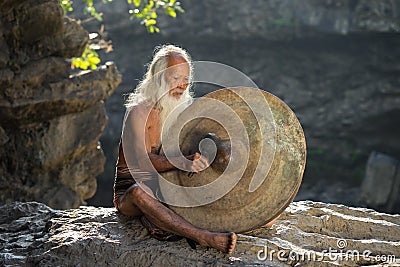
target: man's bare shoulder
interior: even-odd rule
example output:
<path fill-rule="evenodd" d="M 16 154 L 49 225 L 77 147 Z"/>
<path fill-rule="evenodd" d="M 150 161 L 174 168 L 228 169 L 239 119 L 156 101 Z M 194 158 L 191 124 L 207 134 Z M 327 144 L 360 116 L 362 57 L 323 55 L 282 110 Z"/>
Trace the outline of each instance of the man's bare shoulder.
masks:
<path fill-rule="evenodd" d="M 151 106 L 144 103 L 139 103 L 129 108 L 128 114 L 131 116 L 144 116 L 150 112 L 151 110 Z"/>
<path fill-rule="evenodd" d="M 146 120 L 146 124 L 151 123 L 155 114 L 153 114 L 154 109 L 152 105 L 149 105 L 145 103 L 140 103 L 130 107 L 130 108 L 128 112 L 128 119 L 133 121 L 140 122 L 145 122 Z"/>

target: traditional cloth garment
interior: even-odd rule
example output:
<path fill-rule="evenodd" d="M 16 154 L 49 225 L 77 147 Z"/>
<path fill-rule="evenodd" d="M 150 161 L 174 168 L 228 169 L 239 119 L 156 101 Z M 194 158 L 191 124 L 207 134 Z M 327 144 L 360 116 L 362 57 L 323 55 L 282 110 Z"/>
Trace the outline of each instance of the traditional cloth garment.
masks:
<path fill-rule="evenodd" d="M 141 169 L 136 168 L 120 167 L 116 167 L 116 173 L 114 183 L 114 205 L 118 210 L 118 205 L 121 197 L 126 191 L 129 188 L 136 183 L 142 183 L 142 182 L 146 184 L 150 182 L 153 184 L 150 188 L 155 188 L 152 186 L 156 184 L 153 182 L 157 180 L 156 176 L 153 173 L 141 170 Z"/>
<path fill-rule="evenodd" d="M 114 184 L 114 204 L 115 208 L 119 211 L 118 207 L 120 200 L 121 196 L 125 193 L 127 189 L 136 183 L 143 183 L 149 186 L 153 190 L 153 194 L 157 196 L 159 195 L 157 176 L 155 174 L 136 168 L 121 167 L 117 167 L 116 172 Z M 149 232 L 150 236 L 158 240 L 165 241 L 177 241 L 183 238 L 172 233 L 160 229 L 152 223 L 143 215 L 140 219 L 143 225 Z"/>

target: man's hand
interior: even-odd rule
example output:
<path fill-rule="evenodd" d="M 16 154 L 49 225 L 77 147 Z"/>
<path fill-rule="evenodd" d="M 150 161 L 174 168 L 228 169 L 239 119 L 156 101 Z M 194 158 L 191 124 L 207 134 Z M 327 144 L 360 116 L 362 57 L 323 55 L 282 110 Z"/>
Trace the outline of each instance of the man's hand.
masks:
<path fill-rule="evenodd" d="M 189 177 L 193 176 L 194 173 L 198 173 L 203 170 L 209 167 L 209 163 L 207 159 L 199 153 L 195 153 L 193 156 L 193 160 L 191 165 L 190 168 L 192 172 L 191 171 L 188 175 Z"/>

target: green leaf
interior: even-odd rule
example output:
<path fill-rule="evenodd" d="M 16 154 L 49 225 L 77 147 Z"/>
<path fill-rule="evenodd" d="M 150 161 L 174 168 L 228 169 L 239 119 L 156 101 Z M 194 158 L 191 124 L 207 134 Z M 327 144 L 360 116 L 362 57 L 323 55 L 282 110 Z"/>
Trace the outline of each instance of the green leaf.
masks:
<path fill-rule="evenodd" d="M 71 67 L 74 68 L 78 68 L 86 70 L 89 66 L 92 69 L 96 69 L 98 65 L 101 61 L 96 51 L 95 51 L 91 49 L 87 46 L 84 51 L 81 57 L 77 58 L 72 58 Z"/>
<path fill-rule="evenodd" d="M 88 61 L 90 64 L 94 64 L 96 65 L 100 63 L 102 61 L 97 57 L 90 57 L 89 56 Z"/>
<path fill-rule="evenodd" d="M 63 12 L 65 16 L 67 12 L 72 12 L 73 10 L 72 6 L 70 5 L 72 4 L 70 0 L 60 0 L 60 3 L 63 9 Z"/>
<path fill-rule="evenodd" d="M 175 10 L 180 12 L 183 13 L 185 12 L 184 9 L 179 6 L 175 6 Z"/>
<path fill-rule="evenodd" d="M 150 0 L 148 4 L 148 8 L 151 9 L 154 7 L 154 1 L 152 0 Z"/>
<path fill-rule="evenodd" d="M 165 10 L 168 15 L 175 18 L 176 17 L 176 13 L 174 9 L 170 7 L 167 7 Z"/>
<path fill-rule="evenodd" d="M 152 19 L 147 20 L 145 22 L 145 26 L 155 25 L 156 24 L 156 20 Z"/>
<path fill-rule="evenodd" d="M 97 13 L 93 15 L 98 21 L 103 21 L 102 15 Z"/>
<path fill-rule="evenodd" d="M 73 60 L 72 62 L 75 67 L 86 70 L 88 68 L 89 64 L 86 62 L 85 62 L 80 58 Z"/>
<path fill-rule="evenodd" d="M 90 68 L 93 70 L 97 69 L 97 65 L 95 64 L 90 64 Z"/>
<path fill-rule="evenodd" d="M 93 1 L 91 0 L 85 0 L 87 6 L 89 7 L 93 7 Z"/>

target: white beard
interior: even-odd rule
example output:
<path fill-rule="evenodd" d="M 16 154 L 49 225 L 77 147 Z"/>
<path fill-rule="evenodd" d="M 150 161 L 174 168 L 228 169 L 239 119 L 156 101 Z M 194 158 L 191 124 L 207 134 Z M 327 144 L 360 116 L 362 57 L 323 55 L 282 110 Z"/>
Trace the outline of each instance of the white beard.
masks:
<path fill-rule="evenodd" d="M 161 108 L 160 117 L 160 129 L 162 132 L 162 129 L 168 130 L 176 121 L 181 112 L 187 107 L 190 103 L 189 99 L 183 95 L 178 99 L 175 98 L 167 94 L 165 94 L 159 101 L 159 103 L 162 109 Z"/>
<path fill-rule="evenodd" d="M 177 119 L 180 114 L 185 108 L 191 104 L 192 99 L 187 91 L 182 94 L 179 99 L 173 97 L 168 94 L 169 87 L 165 81 L 163 81 L 160 90 L 159 88 L 158 102 L 161 108 L 160 117 L 160 132 L 162 137 L 163 128 L 166 132 L 175 123 Z"/>

